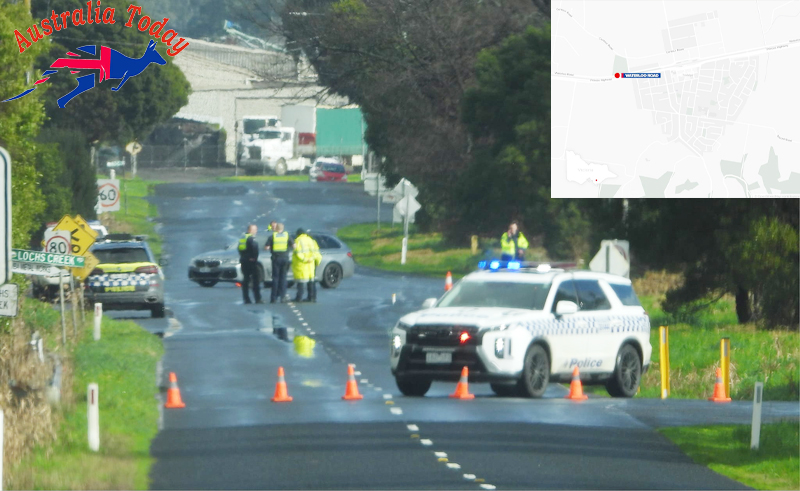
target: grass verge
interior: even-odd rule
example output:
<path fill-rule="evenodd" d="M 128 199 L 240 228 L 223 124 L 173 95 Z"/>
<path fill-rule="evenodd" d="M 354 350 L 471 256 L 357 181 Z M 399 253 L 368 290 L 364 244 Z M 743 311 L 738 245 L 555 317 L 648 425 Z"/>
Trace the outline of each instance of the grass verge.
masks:
<path fill-rule="evenodd" d="M 16 489 L 147 489 L 148 475 L 152 460 L 149 454 L 150 441 L 156 436 L 158 412 L 155 399 L 158 390 L 154 382 L 157 360 L 164 354 L 161 340 L 130 321 L 118 321 L 105 317 L 102 326 L 102 339 L 95 343 L 88 325 L 83 327 L 77 343 L 72 350 L 73 383 L 71 400 L 61 401 L 62 421 L 55 444 L 48 447 L 39 447 L 12 469 L 10 476 L 10 486 Z M 99 385 L 101 449 L 96 453 L 89 451 L 87 442 L 86 409 L 86 386 L 93 382 Z"/>
<path fill-rule="evenodd" d="M 414 225 L 410 225 L 406 265 L 400 264 L 403 233 L 403 228 L 401 224 L 382 223 L 380 232 L 374 222 L 351 225 L 338 229 L 337 235 L 350 246 L 357 262 L 362 265 L 386 270 L 443 277 L 450 270 L 455 277 L 461 276 L 474 269 L 482 254 L 472 255 L 470 248 L 453 248 L 445 244 L 440 233 L 417 233 Z"/>
<path fill-rule="evenodd" d="M 675 443 L 698 464 L 707 465 L 710 469 L 757 489 L 773 490 L 800 489 L 800 462 L 797 457 L 800 453 L 800 422 L 783 422 L 761 426 L 760 446 L 759 450 L 750 450 L 750 425 L 661 428 L 659 431 Z"/>

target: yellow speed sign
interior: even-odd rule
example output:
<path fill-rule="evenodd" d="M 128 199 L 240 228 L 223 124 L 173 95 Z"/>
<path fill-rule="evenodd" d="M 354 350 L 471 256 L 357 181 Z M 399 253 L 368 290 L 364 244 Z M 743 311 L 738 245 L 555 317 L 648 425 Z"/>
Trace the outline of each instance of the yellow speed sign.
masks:
<path fill-rule="evenodd" d="M 100 260 L 90 252 L 86 252 L 84 256 L 84 262 L 85 266 L 82 268 L 72 268 L 72 272 L 75 278 L 79 279 L 83 279 L 87 278 L 90 274 L 97 266 L 100 262 Z"/>
<path fill-rule="evenodd" d="M 95 241 L 97 234 L 81 216 L 77 214 L 74 218 L 66 214 L 53 229 L 56 230 L 63 230 L 71 232 L 71 254 L 83 256 Z"/>

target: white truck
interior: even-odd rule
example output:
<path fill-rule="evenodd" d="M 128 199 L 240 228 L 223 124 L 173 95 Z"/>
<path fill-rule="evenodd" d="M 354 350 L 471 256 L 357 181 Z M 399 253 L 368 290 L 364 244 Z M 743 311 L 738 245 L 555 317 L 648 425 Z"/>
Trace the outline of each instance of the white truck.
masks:
<path fill-rule="evenodd" d="M 247 143 L 258 138 L 258 134 L 262 129 L 280 127 L 281 125 L 281 121 L 277 116 L 271 115 L 253 115 L 242 117 L 242 124 L 241 128 L 242 134 L 241 143 Z"/>
<path fill-rule="evenodd" d="M 290 127 L 268 127 L 259 131 L 256 138 L 244 144 L 240 155 L 239 164 L 248 173 L 258 173 L 265 174 L 269 172 L 280 176 L 290 172 L 305 172 L 311 165 L 311 157 L 304 154 L 305 145 L 300 145 L 295 129 Z"/>

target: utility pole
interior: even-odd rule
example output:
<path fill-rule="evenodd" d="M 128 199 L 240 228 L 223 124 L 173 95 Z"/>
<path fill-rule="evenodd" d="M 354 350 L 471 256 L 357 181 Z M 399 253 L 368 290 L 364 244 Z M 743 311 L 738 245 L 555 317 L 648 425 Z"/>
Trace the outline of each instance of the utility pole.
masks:
<path fill-rule="evenodd" d="M 406 263 L 408 244 L 409 213 L 410 205 L 410 199 L 408 199 L 408 194 L 407 190 L 408 182 L 404 177 L 403 181 L 403 195 L 406 202 L 406 208 L 404 226 L 404 235 L 402 247 L 401 258 L 401 265 Z"/>

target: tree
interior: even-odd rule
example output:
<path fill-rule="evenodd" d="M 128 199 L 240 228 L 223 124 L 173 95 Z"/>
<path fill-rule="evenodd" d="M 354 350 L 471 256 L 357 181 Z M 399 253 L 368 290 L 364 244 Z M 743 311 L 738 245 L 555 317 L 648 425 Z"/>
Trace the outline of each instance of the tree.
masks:
<path fill-rule="evenodd" d="M 66 209 L 46 214 L 46 220 L 54 220 L 60 218 L 63 214 L 68 212 L 78 214 L 88 219 L 96 216 L 95 205 L 97 201 L 97 190 L 95 169 L 91 162 L 88 143 L 83 133 L 75 129 L 51 128 L 39 134 L 39 140 L 46 143 L 51 150 L 62 164 L 63 173 L 60 178 L 61 192 L 67 191 Z M 58 188 L 54 185 L 54 193 L 58 193 Z"/>
<path fill-rule="evenodd" d="M 118 93 L 109 89 L 119 84 L 120 80 L 107 80 L 98 84 L 97 88 L 82 94 L 71 101 L 62 109 L 57 107 L 57 99 L 76 87 L 75 76 L 64 70 L 51 77 L 45 99 L 45 106 L 49 119 L 47 127 L 75 128 L 76 121 L 88 141 L 107 141 L 119 143 L 145 138 L 156 124 L 169 118 L 188 102 L 189 85 L 179 68 L 172 63 L 170 56 L 166 55 L 164 44 L 159 41 L 157 49 L 168 63 L 164 66 L 150 67 L 139 75 L 128 80 Z M 98 23 L 54 31 L 49 37 L 52 43 L 48 53 L 40 57 L 37 64 L 40 71 L 46 69 L 55 58 L 64 57 L 66 51 L 75 51 L 77 47 L 85 45 L 106 45 L 132 57 L 141 56 L 151 38 L 150 34 L 141 32 L 135 27 L 124 27 L 129 15 L 126 11 L 128 3 L 121 0 L 104 0 L 101 8 L 115 8 L 115 24 Z M 51 11 L 60 12 L 84 8 L 86 3 L 81 0 L 34 0 L 33 7 L 36 18 L 49 17 Z"/>
<path fill-rule="evenodd" d="M 14 247 L 28 247 L 30 233 L 39 227 L 40 216 L 46 206 L 39 186 L 36 165 L 37 146 L 34 139 L 44 118 L 43 104 L 35 92 L 15 101 L 0 103 L 0 145 L 7 149 L 12 159 L 12 219 L 13 225 L 12 240 Z M 24 53 L 19 53 L 14 36 L 14 30 L 25 24 L 30 25 L 32 20 L 23 4 L 11 4 L 0 2 L 0 66 L 4 67 L 0 75 L 0 101 L 15 96 L 27 88 L 26 75 L 36 55 L 43 51 L 46 47 L 44 43 L 35 44 Z"/>

